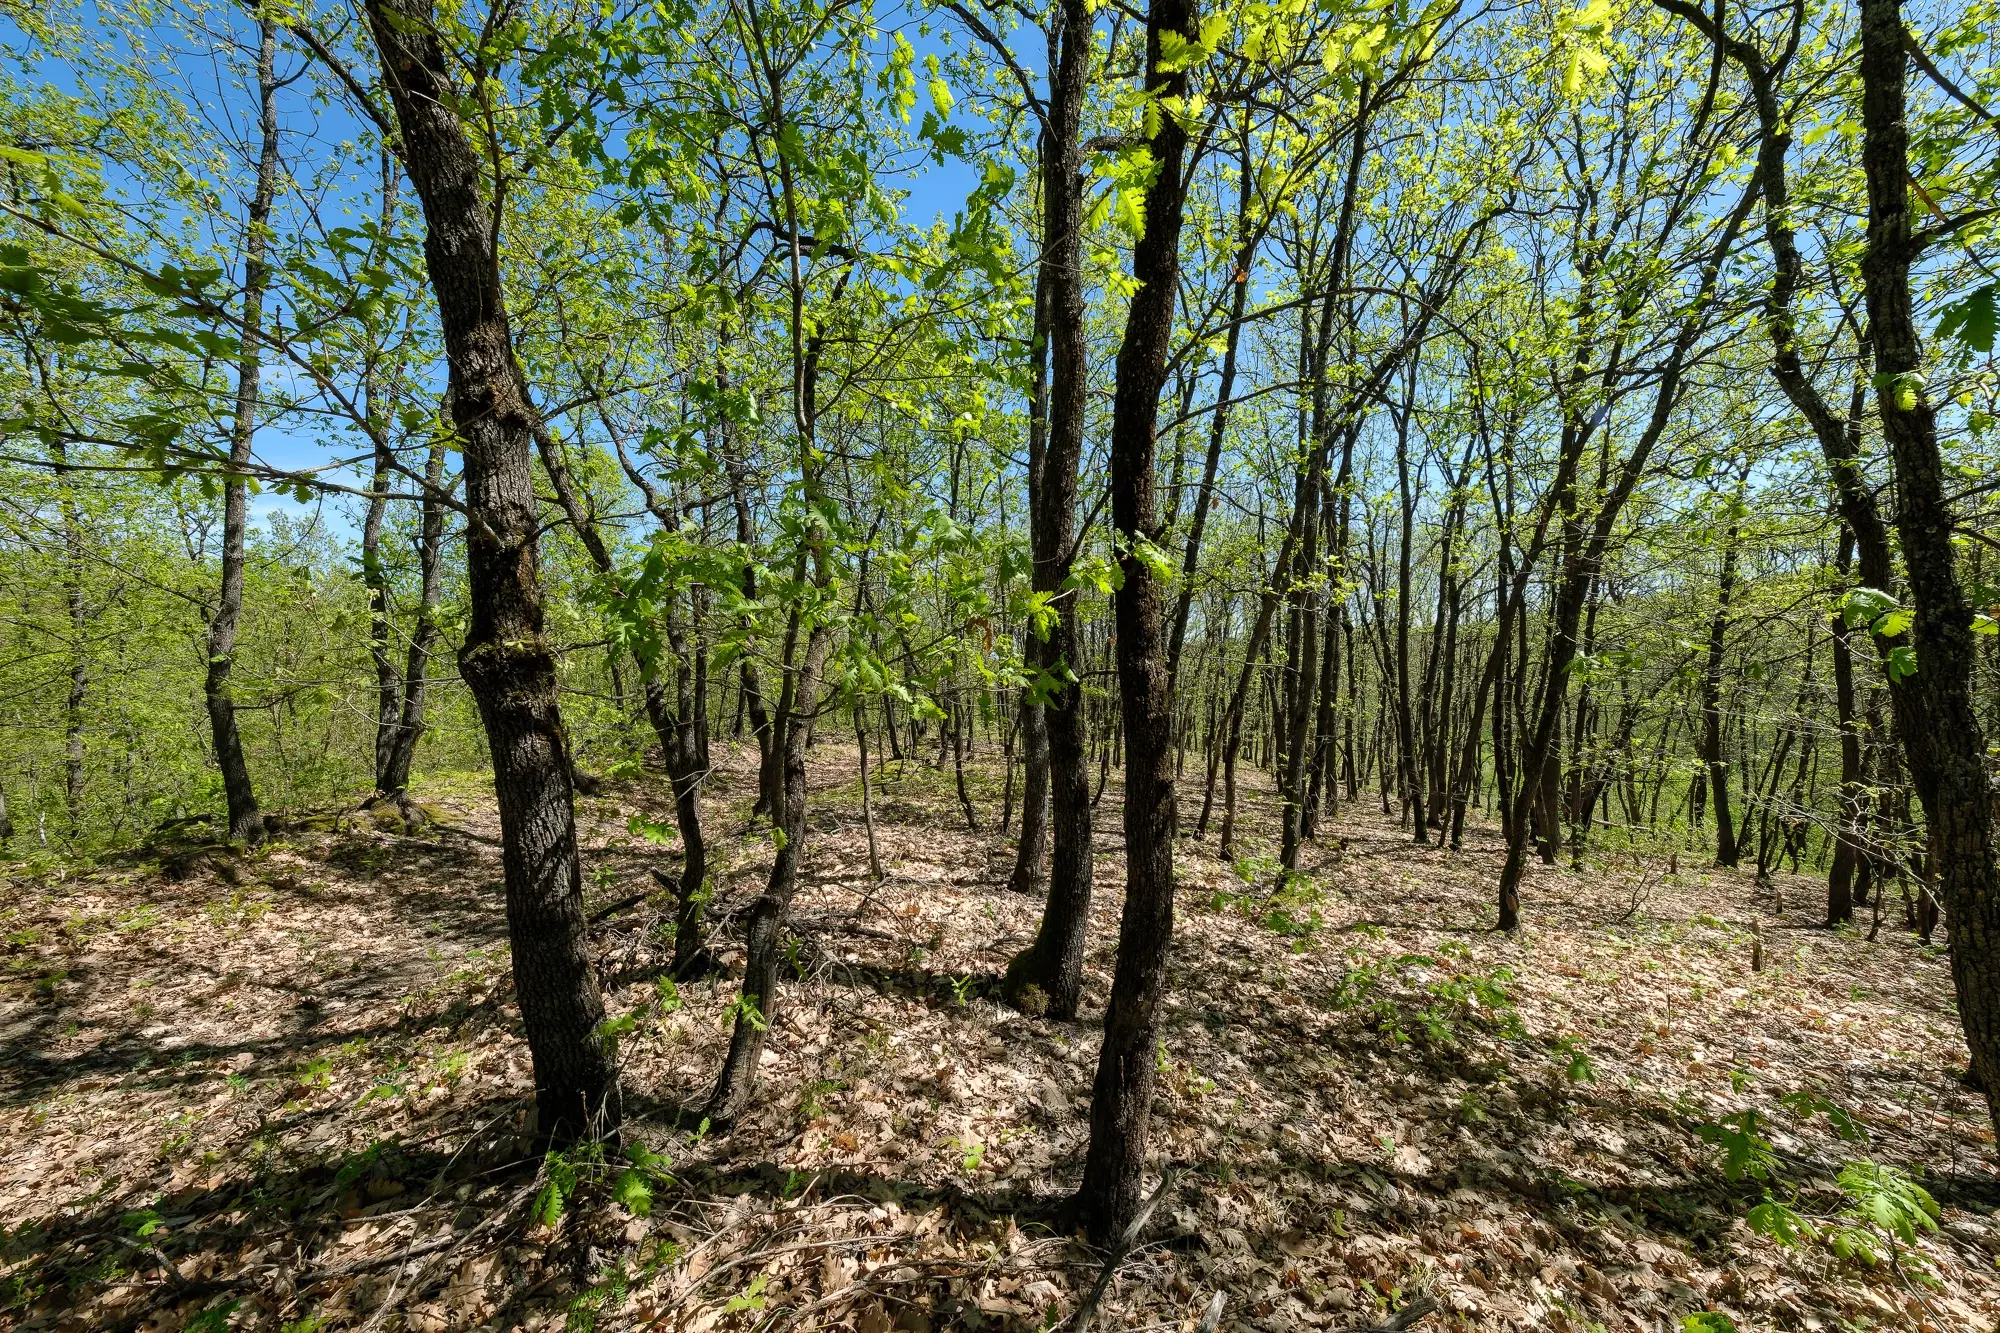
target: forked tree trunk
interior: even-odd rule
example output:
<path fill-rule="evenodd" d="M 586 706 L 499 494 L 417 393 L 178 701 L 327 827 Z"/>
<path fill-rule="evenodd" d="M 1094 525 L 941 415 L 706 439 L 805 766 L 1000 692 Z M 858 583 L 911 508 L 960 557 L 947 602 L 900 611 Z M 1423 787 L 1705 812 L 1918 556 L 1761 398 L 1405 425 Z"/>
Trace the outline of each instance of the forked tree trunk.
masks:
<path fill-rule="evenodd" d="M 532 452 L 533 411 L 521 392 L 502 289 L 491 210 L 481 191 L 487 172 L 453 109 L 461 97 L 439 38 L 432 0 L 368 0 L 367 15 L 400 131 L 402 160 L 419 196 L 427 224 L 426 262 L 437 300 L 449 371 L 451 410 L 464 465 L 470 619 L 459 657 L 460 671 L 480 709 L 494 765 L 514 981 L 533 1064 L 539 1133 L 552 1142 L 615 1133 L 622 1115 L 616 1069 L 603 1030 L 604 1008 L 586 941 L 568 745 L 557 702 L 555 662 L 544 634 Z"/>
<path fill-rule="evenodd" d="M 806 651 L 782 694 L 776 723 L 781 739 L 784 781 L 773 824 L 781 834 L 765 889 L 751 909 L 746 929 L 746 963 L 735 1015 L 730 1046 L 706 1112 L 716 1126 L 730 1127 L 748 1106 L 755 1091 L 766 1034 L 775 1017 L 781 956 L 780 939 L 795 891 L 807 832 L 806 754 L 811 740 L 821 675 L 832 643 L 831 631 L 822 624 L 808 629 Z"/>
<path fill-rule="evenodd" d="M 1551 617 L 1552 625 L 1539 715 L 1527 734 L 1520 758 L 1521 788 L 1514 794 L 1507 847 L 1497 892 L 1499 929 L 1512 931 L 1519 926 L 1519 885 L 1524 870 L 1530 808 L 1540 793 L 1542 771 L 1555 747 L 1563 695 L 1561 684 L 1575 658 L 1578 631 L 1589 586 L 1600 570 L 1621 511 L 1644 474 L 1646 463 L 1679 402 L 1688 355 L 1711 315 L 1709 305 L 1725 260 L 1734 249 L 1742 225 L 1757 195 L 1747 191 L 1724 221 L 1703 262 L 1698 290 L 1682 317 L 1655 384 L 1652 410 L 1646 425 L 1598 507 L 1595 520 L 1586 531 L 1573 512 L 1573 502 L 1563 494 L 1568 484 L 1558 478 L 1556 508 L 1563 510 L 1566 555 Z M 1574 468 L 1573 452 L 1566 447 L 1561 467 Z"/>

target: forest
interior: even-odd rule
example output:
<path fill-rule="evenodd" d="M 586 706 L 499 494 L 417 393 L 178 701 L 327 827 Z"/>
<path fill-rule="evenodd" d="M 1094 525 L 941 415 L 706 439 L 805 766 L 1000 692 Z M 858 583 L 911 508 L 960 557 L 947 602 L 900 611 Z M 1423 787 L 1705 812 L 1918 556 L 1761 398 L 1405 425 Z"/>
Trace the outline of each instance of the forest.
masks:
<path fill-rule="evenodd" d="M 2000 4 L 1867 0 L 463 0 L 8 0 L 0 38 L 0 1330 L 999 1330 L 1979 1330 L 2000 1328 L 2000 202 Z"/>

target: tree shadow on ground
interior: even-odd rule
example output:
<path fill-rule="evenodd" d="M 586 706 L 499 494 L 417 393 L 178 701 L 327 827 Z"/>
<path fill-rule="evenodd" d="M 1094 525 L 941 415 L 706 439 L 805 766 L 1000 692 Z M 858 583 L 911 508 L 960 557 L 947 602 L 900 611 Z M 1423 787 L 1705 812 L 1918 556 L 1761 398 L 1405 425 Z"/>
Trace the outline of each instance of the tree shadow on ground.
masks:
<path fill-rule="evenodd" d="M 525 1157 L 510 1120 L 526 1103 L 498 1097 L 454 1108 L 453 1116 L 483 1126 L 457 1143 L 384 1141 L 317 1162 L 288 1164 L 250 1159 L 250 1172 L 156 1197 L 118 1191 L 109 1183 L 93 1203 L 0 1234 L 0 1257 L 11 1269 L 0 1289 L 0 1317 L 13 1317 L 22 1329 L 87 1326 L 118 1333 L 161 1320 L 176 1328 L 233 1301 L 253 1306 L 274 1325 L 280 1315 L 313 1309 L 317 1297 L 339 1284 L 371 1283 L 413 1263 L 420 1271 L 400 1273 L 404 1300 L 443 1283 L 468 1254 L 499 1248 L 520 1229 L 495 1223 L 519 1211 L 537 1176 L 539 1158 Z M 394 1223 L 400 1225 L 386 1249 L 338 1256 L 345 1240 Z"/>

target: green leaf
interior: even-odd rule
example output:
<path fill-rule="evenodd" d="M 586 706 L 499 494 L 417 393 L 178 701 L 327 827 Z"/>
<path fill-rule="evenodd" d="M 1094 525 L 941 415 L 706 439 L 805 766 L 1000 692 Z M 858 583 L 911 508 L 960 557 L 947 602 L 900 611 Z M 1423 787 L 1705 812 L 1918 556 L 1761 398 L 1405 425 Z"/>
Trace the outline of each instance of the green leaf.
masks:
<path fill-rule="evenodd" d="M 1862 1160 L 1847 1164 L 1838 1175 L 1838 1183 L 1852 1202 L 1851 1214 L 1874 1225 L 1904 1245 L 1914 1244 L 1919 1232 L 1935 1231 L 1941 1212 L 1936 1200 L 1921 1186 L 1896 1168 Z"/>
<path fill-rule="evenodd" d="M 1680 1326 L 1680 1333 L 1737 1333 L 1737 1327 L 1732 1319 L 1724 1313 L 1712 1311 L 1690 1313 L 1683 1317 Z"/>
<path fill-rule="evenodd" d="M 1996 289 L 2000 289 L 2000 282 L 1990 282 L 1943 308 L 1934 334 L 1936 341 L 1955 340 L 1970 352 L 1991 353 L 1995 344 L 1996 321 Z"/>
<path fill-rule="evenodd" d="M 1788 1205 L 1775 1199 L 1767 1193 L 1763 1202 L 1751 1208 L 1746 1215 L 1746 1222 L 1753 1231 L 1786 1246 L 1797 1246 L 1814 1238 L 1816 1233 L 1811 1223 Z"/>
<path fill-rule="evenodd" d="M 1695 1136 L 1722 1150 L 1724 1174 L 1733 1181 L 1744 1178 L 1766 1179 L 1776 1161 L 1773 1145 L 1761 1132 L 1759 1114 L 1754 1110 L 1743 1110 L 1723 1117 L 1718 1121 L 1699 1124 L 1694 1127 Z"/>
<path fill-rule="evenodd" d="M 1883 615 L 1875 621 L 1871 627 L 1873 633 L 1883 637 L 1893 637 L 1907 632 L 1913 621 L 1913 611 L 1907 608 L 1898 608 Z"/>
<path fill-rule="evenodd" d="M 636 1217 L 645 1217 L 650 1215 L 652 1204 L 652 1187 L 645 1174 L 639 1169 L 625 1169 L 615 1178 L 612 1189 L 613 1199 Z"/>

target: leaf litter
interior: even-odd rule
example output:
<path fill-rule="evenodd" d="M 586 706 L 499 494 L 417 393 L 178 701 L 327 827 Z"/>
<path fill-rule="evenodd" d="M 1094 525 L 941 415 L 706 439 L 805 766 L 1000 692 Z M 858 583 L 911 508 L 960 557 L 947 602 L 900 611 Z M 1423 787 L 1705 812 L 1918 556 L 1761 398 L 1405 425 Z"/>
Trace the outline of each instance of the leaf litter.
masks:
<path fill-rule="evenodd" d="M 757 1107 L 724 1135 L 699 1115 L 727 1042 L 735 975 L 666 984 L 671 912 L 650 872 L 676 859 L 643 835 L 670 811 L 665 781 L 612 782 L 578 808 L 595 942 L 625 1074 L 625 1150 L 529 1156 L 530 1067 L 512 1005 L 495 818 L 475 776 L 430 784 L 431 827 L 387 830 L 358 817 L 295 822 L 276 845 L 246 857 L 170 848 L 8 883 L 0 1015 L 0 1329 L 847 1329 L 859 1333 L 1042 1329 L 1073 1315 L 1102 1261 L 1066 1229 L 1061 1202 L 1079 1176 L 1122 881 L 1114 780 L 1097 813 L 1096 893 L 1083 1018 L 1072 1024 L 1018 1014 L 992 998 L 1000 968 L 1033 936 L 1040 902 L 1008 892 L 998 773 L 969 771 L 984 830 L 967 831 L 950 772 L 890 762 L 875 781 L 883 881 L 871 880 L 851 748 L 814 752 L 811 841 Z M 1499 839 L 1482 826 L 1459 852 L 1414 846 L 1367 794 L 1308 846 L 1306 883 L 1274 895 L 1270 867 L 1185 838 L 1151 1136 L 1155 1167 L 1178 1172 L 1142 1246 L 1124 1261 L 1096 1313 L 1101 1328 L 1192 1330 L 1213 1292 L 1226 1293 L 1225 1329 L 1341 1329 L 1374 1322 L 1422 1292 L 1440 1303 L 1426 1328 L 1667 1330 L 1706 1310 L 1742 1329 L 1987 1329 L 2000 1311 L 2000 1181 L 1982 1099 L 1966 1089 L 1946 955 L 1886 926 L 1876 941 L 1815 928 L 1816 881 L 1633 864 L 1530 872 L 1518 938 L 1490 931 Z M 769 840 L 748 817 L 755 756 L 721 748 L 704 807 L 719 864 L 713 910 L 724 969 L 742 967 L 734 920 L 760 889 Z M 1842 1169 L 1859 1157 L 1915 1179 L 1940 1205 L 1941 1226 L 1841 1256 Z M 1749 1226 L 1759 1202 L 1785 1204 L 1814 1234 L 1788 1245 Z M 1243 846 L 1274 845 L 1275 800 L 1252 788 Z M 1732 1142 L 1758 1169 L 1730 1174 Z"/>

